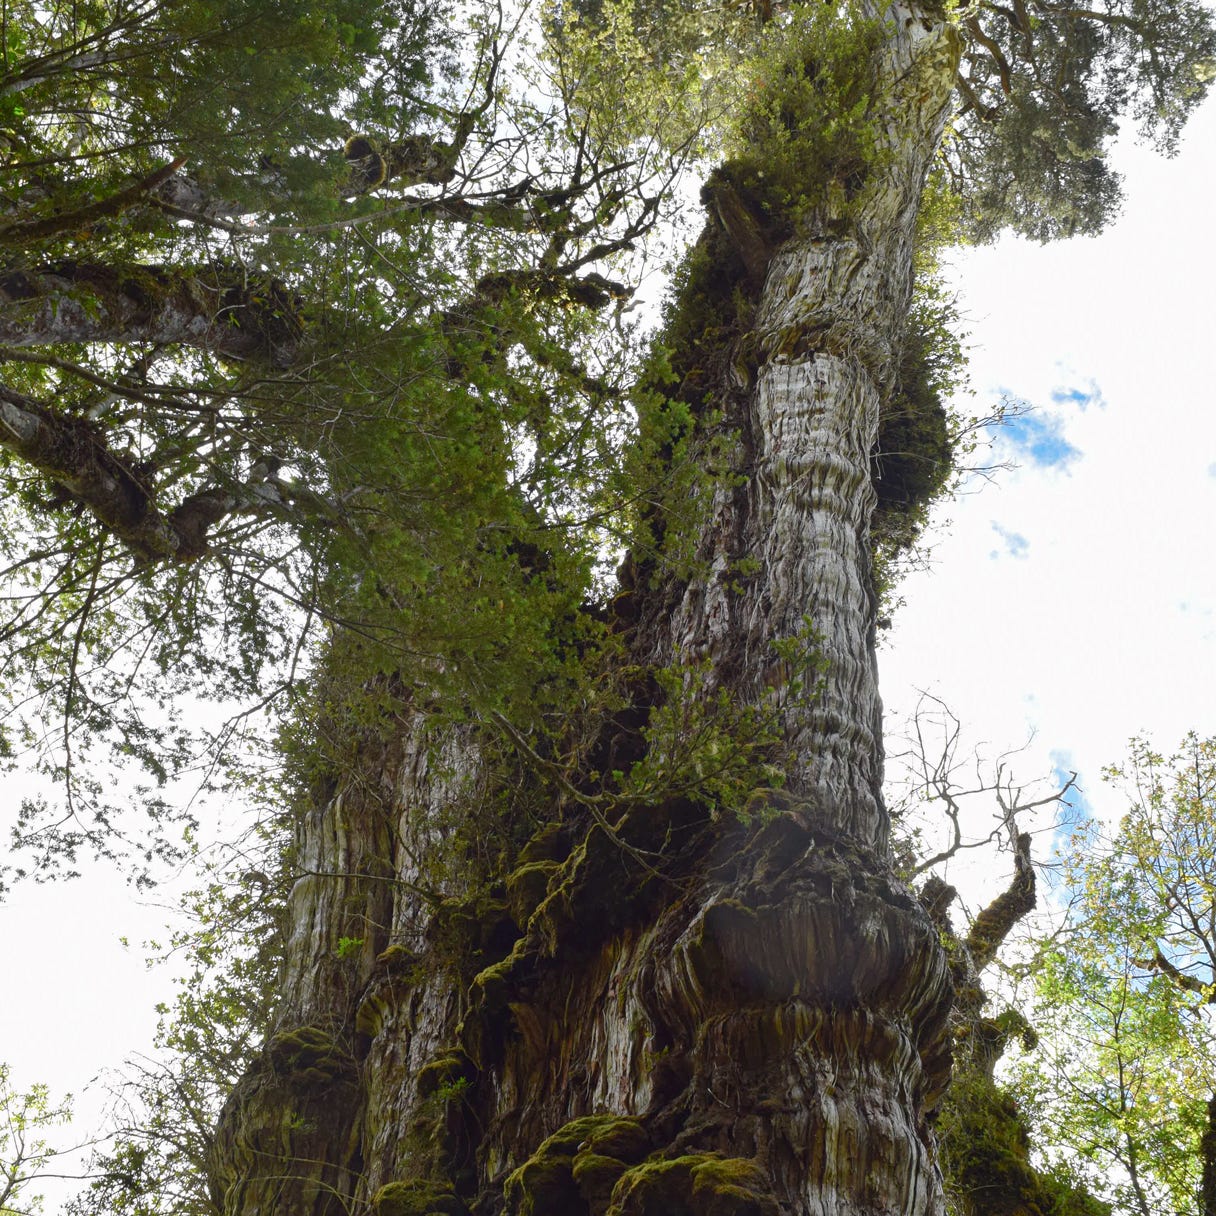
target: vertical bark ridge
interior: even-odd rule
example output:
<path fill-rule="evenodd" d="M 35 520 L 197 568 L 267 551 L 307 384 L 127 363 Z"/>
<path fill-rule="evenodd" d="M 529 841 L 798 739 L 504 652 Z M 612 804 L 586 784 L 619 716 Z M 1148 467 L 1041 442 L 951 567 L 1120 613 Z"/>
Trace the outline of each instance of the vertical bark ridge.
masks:
<path fill-rule="evenodd" d="M 869 468 L 883 397 L 889 391 L 911 293 L 916 218 L 925 176 L 941 136 L 957 62 L 958 40 L 952 28 L 897 4 L 881 11 L 888 33 L 880 76 L 890 88 L 874 123 L 886 135 L 869 183 L 855 200 L 818 208 L 772 256 L 765 275 L 750 343 L 761 355 L 752 391 L 725 384 L 726 422 L 739 430 L 746 492 L 718 491 L 698 549 L 708 577 L 657 597 L 645 637 L 647 661 L 660 664 L 709 656 L 723 682 L 748 701 L 779 694 L 783 676 L 770 644 L 800 635 L 807 621 L 828 665 L 822 691 L 811 706 L 789 703 L 784 728 L 792 761 L 784 788 L 834 827 L 881 853 L 886 849 L 886 817 L 881 801 L 881 711 L 873 644 L 874 598 L 868 530 L 875 501 Z M 736 577 L 742 561 L 759 561 L 760 570 L 744 581 Z"/>

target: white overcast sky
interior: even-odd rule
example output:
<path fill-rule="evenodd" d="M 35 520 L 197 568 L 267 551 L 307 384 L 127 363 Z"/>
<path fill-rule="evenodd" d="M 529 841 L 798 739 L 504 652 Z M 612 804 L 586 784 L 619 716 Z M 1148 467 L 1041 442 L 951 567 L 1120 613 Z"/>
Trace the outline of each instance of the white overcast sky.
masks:
<path fill-rule="evenodd" d="M 1102 767 L 1121 759 L 1131 734 L 1146 733 L 1161 751 L 1175 748 L 1187 730 L 1216 734 L 1216 397 L 1212 369 L 1216 348 L 1216 106 L 1210 101 L 1189 126 L 1180 155 L 1170 162 L 1128 140 L 1116 160 L 1126 177 L 1126 204 L 1120 221 L 1102 237 L 1044 246 L 1013 240 L 955 256 L 956 280 L 971 333 L 971 377 L 978 410 L 1006 394 L 1033 407 L 1033 412 L 999 439 L 995 454 L 1020 466 L 943 509 L 928 571 L 913 573 L 901 587 L 906 601 L 879 656 L 889 730 L 914 711 L 920 689 L 944 699 L 963 724 L 963 743 L 999 752 L 1035 740 L 1014 766 L 1027 781 L 1057 768 L 1075 770 L 1092 811 L 1110 819 L 1122 813 L 1113 793 L 1099 780 Z"/>
<path fill-rule="evenodd" d="M 969 324 L 975 411 L 987 410 L 1003 392 L 1035 407 L 997 453 L 1021 466 L 942 511 L 929 570 L 911 575 L 879 658 L 889 722 L 897 728 L 925 689 L 944 700 L 964 724 L 963 744 L 1000 752 L 1035 738 L 1015 767 L 1027 781 L 1057 768 L 1076 769 L 1089 804 L 1098 814 L 1117 816 L 1119 807 L 1098 780 L 1101 767 L 1119 759 L 1131 733 L 1146 732 L 1165 750 L 1189 729 L 1216 734 L 1216 571 L 1211 540 L 1216 507 L 1216 422 L 1212 364 L 1216 349 L 1214 202 L 1216 198 L 1216 104 L 1210 103 L 1190 124 L 1179 158 L 1170 162 L 1129 142 L 1120 146 L 1117 162 L 1126 175 L 1127 201 L 1121 220 L 1103 237 L 1044 247 L 1011 240 L 954 257 L 956 277 Z M 165 911 L 136 898 L 119 876 L 106 871 L 69 885 L 18 889 L 0 909 L 0 1053 L 22 1086 L 38 1080 L 79 1095 L 91 1077 L 150 1044 L 157 1000 L 167 997 L 168 976 L 145 971 L 138 942 L 164 924 Z"/>

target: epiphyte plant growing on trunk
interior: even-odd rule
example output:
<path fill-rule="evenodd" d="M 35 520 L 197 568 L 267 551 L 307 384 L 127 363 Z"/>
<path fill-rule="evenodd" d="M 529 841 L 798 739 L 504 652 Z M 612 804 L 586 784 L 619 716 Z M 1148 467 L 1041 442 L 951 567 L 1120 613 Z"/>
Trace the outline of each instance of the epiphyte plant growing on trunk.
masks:
<path fill-rule="evenodd" d="M 284 760 L 293 788 L 280 867 L 283 962 L 265 1032 L 206 1149 L 210 1206 L 226 1214 L 262 1212 L 917 1213 L 940 1209 L 930 1118 L 949 1077 L 950 973 L 935 926 L 889 865 L 873 637 L 878 597 L 870 536 L 875 501 L 910 508 L 882 485 L 908 435 L 925 432 L 920 458 L 945 463 L 948 436 L 909 314 L 917 260 L 926 258 L 925 189 L 979 239 L 1009 224 L 1042 238 L 1098 229 L 1118 200 L 1103 148 L 1129 106 L 1168 148 L 1211 72 L 1212 22 L 1197 5 L 766 8 L 717 15 L 642 4 L 551 8 L 531 48 L 518 49 L 524 14 L 400 5 L 327 13 L 233 2 L 168 8 L 10 9 L 9 149 L 0 432 L 10 484 L 9 576 L 21 587 L 5 630 L 10 685 L 59 710 L 50 738 L 18 714 L 9 746 L 51 743 L 47 763 L 70 779 L 69 819 L 56 830 L 30 807 L 17 828 L 46 867 L 84 847 L 117 848 L 102 791 L 81 786 L 79 754 L 92 738 L 112 739 L 166 777 L 195 741 L 133 711 L 142 676 L 235 697 L 294 697 Z M 702 194 L 707 217 L 650 353 L 614 344 L 642 239 L 680 202 L 668 190 L 684 158 L 721 150 Z M 921 420 L 883 448 L 882 421 L 919 403 Z M 601 569 L 607 540 L 628 546 L 614 587 Z M 703 740 L 678 767 L 675 721 Z M 315 650 L 301 640 L 300 619 L 323 630 Z"/>

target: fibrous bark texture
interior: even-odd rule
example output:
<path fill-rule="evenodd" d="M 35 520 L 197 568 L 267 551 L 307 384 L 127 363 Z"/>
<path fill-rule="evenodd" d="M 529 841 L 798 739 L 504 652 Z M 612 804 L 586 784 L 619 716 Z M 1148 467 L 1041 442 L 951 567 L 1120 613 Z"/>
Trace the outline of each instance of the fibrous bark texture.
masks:
<path fill-rule="evenodd" d="M 888 867 L 867 523 L 874 504 L 868 463 L 909 300 L 914 222 L 926 168 L 938 141 L 957 59 L 953 34 L 940 22 L 901 8 L 886 9 L 876 124 L 883 155 L 855 198 L 815 210 L 770 256 L 747 334 L 755 375 L 724 373 L 717 404 L 734 432 L 733 477 L 716 493 L 697 542 L 705 578 L 651 572 L 640 586 L 630 657 L 651 668 L 708 661 L 712 685 L 745 702 L 777 706 L 788 780 L 749 823 L 724 822 L 690 799 L 623 806 L 611 821 L 573 809 L 535 835 L 500 879 L 474 889 L 451 867 L 437 882 L 427 868 L 460 808 L 488 801 L 474 733 L 430 737 L 424 716 L 405 717 L 394 746 L 366 750 L 338 790 L 302 820 L 279 1029 L 226 1108 L 216 1139 L 211 1182 L 217 1204 L 226 1215 L 418 1212 L 848 1216 L 937 1213 L 942 1208 L 928 1118 L 948 1078 L 950 979 L 935 927 Z M 802 636 L 807 620 L 827 664 L 824 689 L 813 699 L 782 696 L 788 673 L 772 642 Z"/>
<path fill-rule="evenodd" d="M 297 355 L 300 335 L 295 300 L 281 282 L 268 279 L 258 281 L 237 270 L 218 265 L 203 273 L 172 271 L 156 266 L 129 266 L 121 270 L 84 262 L 63 262 L 33 271 L 10 271 L 0 275 L 0 345 L 14 348 L 90 342 L 145 342 L 192 347 L 232 359 L 261 359 L 287 367 Z"/>

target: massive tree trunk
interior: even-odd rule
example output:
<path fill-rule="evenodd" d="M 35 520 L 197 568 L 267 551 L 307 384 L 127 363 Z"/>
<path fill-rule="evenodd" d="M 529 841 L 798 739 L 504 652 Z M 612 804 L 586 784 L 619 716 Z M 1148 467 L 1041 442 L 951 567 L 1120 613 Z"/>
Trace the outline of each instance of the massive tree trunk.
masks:
<path fill-rule="evenodd" d="M 888 866 L 869 549 L 870 457 L 908 306 L 916 213 L 927 167 L 939 140 L 958 55 L 953 32 L 940 20 L 899 6 L 885 10 L 879 74 L 885 86 L 873 117 L 882 151 L 855 197 L 819 204 L 775 250 L 720 198 L 709 235 L 732 240 L 758 287 L 742 343 L 749 369 L 724 359 L 714 402 L 733 434 L 731 467 L 698 531 L 699 577 L 681 577 L 648 558 L 632 594 L 630 657 L 650 668 L 698 663 L 713 688 L 777 714 L 788 769 L 782 789 L 758 794 L 748 822 L 720 821 L 694 799 L 625 805 L 608 819 L 574 799 L 526 844 L 496 882 L 475 887 L 449 868 L 437 884 L 427 860 L 463 815 L 510 803 L 492 784 L 476 732 L 432 734 L 425 715 L 405 705 L 390 743 L 364 746 L 354 766 L 300 818 L 283 991 L 276 1033 L 225 1109 L 213 1151 L 212 1192 L 225 1214 L 374 1212 L 812 1214 L 935 1213 L 942 1207 L 929 1118 L 948 1077 L 950 980 L 935 928 Z M 789 695 L 790 657 L 771 643 L 806 636 L 828 662 L 817 697 Z"/>

